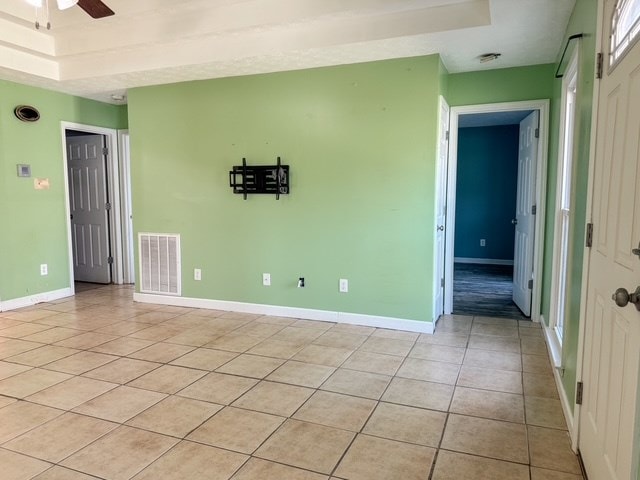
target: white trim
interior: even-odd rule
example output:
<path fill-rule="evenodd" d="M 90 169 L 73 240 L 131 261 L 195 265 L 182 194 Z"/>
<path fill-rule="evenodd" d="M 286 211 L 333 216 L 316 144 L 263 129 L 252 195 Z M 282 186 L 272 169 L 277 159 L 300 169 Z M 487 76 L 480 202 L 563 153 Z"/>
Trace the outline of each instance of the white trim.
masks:
<path fill-rule="evenodd" d="M 61 127 L 64 183 L 65 187 L 65 203 L 69 266 L 69 274 L 70 286 L 73 295 L 74 287 L 73 252 L 71 234 L 68 175 L 68 164 L 66 142 L 66 129 L 76 130 L 92 134 L 104 135 L 108 152 L 107 170 L 108 184 L 108 193 L 112 206 L 110 218 L 110 237 L 113 262 L 112 283 L 123 284 L 123 270 L 120 197 L 120 185 L 118 159 L 118 145 L 117 130 L 113 129 L 82 124 L 72 122 L 60 121 Z"/>
<path fill-rule="evenodd" d="M 554 237 L 552 255 L 551 290 L 549 317 L 549 332 L 553 336 L 552 344 L 559 349 L 559 362 L 557 366 L 561 366 L 563 328 L 565 319 L 569 287 L 568 274 L 571 269 L 570 260 L 566 262 L 565 271 L 561 271 L 561 261 L 563 250 L 563 213 L 565 192 L 564 187 L 567 174 L 569 178 L 569 192 L 573 191 L 574 181 L 574 174 L 577 158 L 576 137 L 580 131 L 577 107 L 579 74 L 579 66 L 581 43 L 572 50 L 568 65 L 563 75 L 561 90 L 561 110 L 559 122 L 559 136 L 556 171 L 556 202 L 553 213 L 554 229 Z M 571 249 L 570 241 L 573 237 L 572 226 L 572 214 L 575 210 L 575 205 L 570 205 L 566 219 L 569 223 L 568 236 L 565 255 L 569 256 Z M 567 109 L 568 91 L 574 85 L 572 117 L 567 124 Z M 572 136 L 569 140 L 570 158 L 566 159 L 567 139 L 568 128 Z M 564 300 L 559 296 L 562 283 L 564 283 Z M 561 302 L 564 302 L 564 308 L 559 317 Z M 563 325 L 558 325 L 561 317 Z M 564 171 L 569 165 L 569 172 Z"/>
<path fill-rule="evenodd" d="M 571 439 L 571 447 L 575 453 L 577 451 L 577 443 L 574 443 L 578 433 L 577 429 L 578 425 L 576 422 L 575 414 L 571 413 L 571 407 L 575 403 L 569 400 L 569 398 L 562 382 L 562 378 L 564 374 L 564 369 L 558 367 L 553 367 L 553 376 L 556 382 L 556 387 L 558 390 L 558 395 L 560 398 L 560 405 L 562 405 L 562 412 L 567 423 L 567 429 L 569 432 L 569 436 Z M 553 357 L 552 347 L 550 343 L 548 343 L 555 335 L 548 331 L 548 328 L 544 328 L 545 338 L 547 341 L 549 355 L 552 367 L 554 366 L 555 359 Z"/>
<path fill-rule="evenodd" d="M 46 292 L 25 297 L 8 300 L 0 303 L 0 311 L 4 312 L 5 311 L 13 310 L 34 305 L 39 303 L 48 302 L 75 295 L 72 288 L 64 288 L 58 290 Z"/>
<path fill-rule="evenodd" d="M 128 130 L 118 130 L 118 143 L 121 196 L 122 202 L 121 206 L 122 234 L 122 253 L 123 283 L 127 284 L 131 284 L 135 283 L 135 271 L 134 256 L 135 245 L 132 222 L 131 175 L 130 148 L 129 146 L 130 138 Z"/>
<path fill-rule="evenodd" d="M 475 264 L 498 265 L 504 265 L 511 266 L 515 263 L 513 260 L 501 259 L 479 258 L 465 257 L 454 257 L 454 263 Z"/>
<path fill-rule="evenodd" d="M 560 362 L 561 349 L 553 329 L 545 326 L 544 318 L 542 314 L 540 317 L 545 338 L 548 348 L 548 354 L 553 369 L 553 373 L 560 401 L 570 437 L 572 440 L 572 449 L 577 453 L 577 444 L 574 444 L 573 440 L 577 434 L 577 425 L 576 420 L 571 408 L 574 402 L 569 400 L 565 389 L 562 382 L 562 378 L 564 374 L 564 368 L 561 367 Z"/>
<path fill-rule="evenodd" d="M 542 327 L 544 331 L 545 338 L 548 348 L 552 366 L 557 369 L 563 370 L 564 368 L 562 364 L 562 347 L 560 343 L 554 328 L 552 327 L 547 327 L 543 321 L 542 323 Z"/>
<path fill-rule="evenodd" d="M 546 99 L 537 100 L 452 107 L 450 119 L 449 166 L 447 193 L 448 197 L 447 202 L 446 243 L 445 286 L 445 314 L 451 313 L 453 308 L 453 276 L 455 224 L 455 210 L 457 166 L 458 120 L 460 115 L 464 114 L 530 110 L 539 110 L 539 127 L 540 131 L 536 178 L 536 190 L 535 201 L 537 208 L 535 223 L 534 263 L 531 319 L 539 322 L 541 305 L 543 264 L 544 256 L 544 234 L 546 207 L 546 190 L 549 132 L 549 111 L 550 101 Z"/>
<path fill-rule="evenodd" d="M 291 307 L 218 300 L 147 294 L 134 292 L 133 301 L 144 303 L 219 310 L 293 318 L 361 325 L 382 328 L 432 334 L 434 330 L 434 324 L 430 322 L 362 314 L 330 311 Z"/>

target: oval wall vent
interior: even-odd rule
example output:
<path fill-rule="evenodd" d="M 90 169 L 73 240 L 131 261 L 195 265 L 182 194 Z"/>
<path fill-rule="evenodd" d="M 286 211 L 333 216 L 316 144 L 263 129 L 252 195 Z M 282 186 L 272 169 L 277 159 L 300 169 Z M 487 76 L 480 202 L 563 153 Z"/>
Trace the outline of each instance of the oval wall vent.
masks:
<path fill-rule="evenodd" d="M 24 122 L 35 122 L 40 119 L 40 114 L 38 110 L 34 107 L 26 105 L 20 105 L 15 108 L 14 111 L 15 116 L 20 120 Z"/>

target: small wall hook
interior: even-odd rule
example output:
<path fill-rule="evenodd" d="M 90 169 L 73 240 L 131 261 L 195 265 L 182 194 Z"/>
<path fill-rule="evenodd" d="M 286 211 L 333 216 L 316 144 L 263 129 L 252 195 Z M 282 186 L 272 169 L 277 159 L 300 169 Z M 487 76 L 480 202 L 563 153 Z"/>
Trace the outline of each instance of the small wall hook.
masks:
<path fill-rule="evenodd" d="M 298 283 L 297 286 L 299 288 L 304 288 L 305 286 L 305 281 L 304 277 L 299 277 Z"/>

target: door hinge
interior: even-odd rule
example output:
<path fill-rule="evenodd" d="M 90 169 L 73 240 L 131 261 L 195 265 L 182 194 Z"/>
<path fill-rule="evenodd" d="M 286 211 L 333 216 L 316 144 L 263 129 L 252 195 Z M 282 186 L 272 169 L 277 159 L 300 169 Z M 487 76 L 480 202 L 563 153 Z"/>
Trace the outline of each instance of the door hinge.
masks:
<path fill-rule="evenodd" d="M 528 289 L 533 289 L 533 279 L 530 279 L 528 282 Z"/>
<path fill-rule="evenodd" d="M 539 138 L 540 133 L 540 129 L 538 128 L 536 128 L 535 131 L 535 138 Z"/>
<path fill-rule="evenodd" d="M 449 141 L 450 137 L 450 132 L 448 131 L 446 131 L 445 136 L 446 141 Z"/>
<path fill-rule="evenodd" d="M 111 205 L 108 201 L 106 204 L 105 202 L 105 210 L 109 211 L 110 209 L 111 211 Z"/>
<path fill-rule="evenodd" d="M 536 215 L 537 213 L 537 205 L 532 205 L 531 209 L 531 213 L 532 215 Z"/>
<path fill-rule="evenodd" d="M 603 74 L 603 60 L 604 56 L 601 52 L 597 54 L 596 63 L 596 79 L 601 79 Z"/>
<path fill-rule="evenodd" d="M 107 155 L 109 154 L 109 150 L 108 147 L 103 147 L 102 152 L 103 155 Z"/>
<path fill-rule="evenodd" d="M 112 263 L 113 265 L 113 257 L 111 256 L 110 255 L 107 259 L 107 263 L 111 265 Z"/>
<path fill-rule="evenodd" d="M 592 247 L 593 243 L 593 223 L 588 223 L 586 227 L 586 239 L 585 246 L 588 247 Z"/>
<path fill-rule="evenodd" d="M 441 278 L 441 287 L 444 288 L 445 284 L 445 279 L 443 278 Z"/>
<path fill-rule="evenodd" d="M 583 399 L 583 382 L 577 382 L 576 389 L 576 405 L 582 405 Z"/>

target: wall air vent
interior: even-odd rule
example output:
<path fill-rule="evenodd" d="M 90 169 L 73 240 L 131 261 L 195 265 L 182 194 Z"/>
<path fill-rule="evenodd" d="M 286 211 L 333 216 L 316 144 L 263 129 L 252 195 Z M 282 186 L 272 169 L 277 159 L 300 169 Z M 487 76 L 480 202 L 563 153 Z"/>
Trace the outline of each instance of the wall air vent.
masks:
<path fill-rule="evenodd" d="M 139 233 L 140 285 L 140 292 L 145 293 L 181 296 L 181 270 L 180 247 L 180 235 L 174 234 Z"/>
<path fill-rule="evenodd" d="M 14 112 L 15 116 L 20 120 L 24 122 L 35 122 L 40 119 L 40 113 L 35 107 L 26 105 L 20 105 L 14 108 Z"/>

